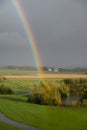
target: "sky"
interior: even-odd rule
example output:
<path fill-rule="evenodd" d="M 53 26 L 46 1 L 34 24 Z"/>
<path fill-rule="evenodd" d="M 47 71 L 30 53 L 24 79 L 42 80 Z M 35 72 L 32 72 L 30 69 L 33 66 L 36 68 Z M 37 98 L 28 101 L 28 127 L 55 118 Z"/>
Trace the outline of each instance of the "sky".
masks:
<path fill-rule="evenodd" d="M 87 67 L 87 0 L 19 0 L 20 4 L 22 7 L 27 17 L 28 21 L 29 22 L 34 36 L 36 40 L 36 45 L 38 49 L 39 53 L 40 56 L 43 63 L 43 66 L 47 66 L 66 67 Z M 34 66 L 36 65 L 33 53 L 30 44 L 27 40 L 26 31 L 25 33 L 24 27 L 16 10 L 13 4 L 12 5 L 12 0 L 0 0 L 0 66 L 11 65 L 25 65 L 30 66 L 30 65 Z"/>

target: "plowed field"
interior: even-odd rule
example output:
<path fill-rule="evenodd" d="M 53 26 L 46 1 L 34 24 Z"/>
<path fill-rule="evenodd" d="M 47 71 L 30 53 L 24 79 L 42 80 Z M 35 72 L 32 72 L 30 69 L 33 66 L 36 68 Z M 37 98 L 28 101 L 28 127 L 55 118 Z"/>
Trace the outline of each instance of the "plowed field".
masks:
<path fill-rule="evenodd" d="M 18 75 L 14 75 L 4 76 L 7 78 L 87 78 L 87 75 L 83 74 L 35 74 L 31 75 L 21 75 L 23 76 Z"/>

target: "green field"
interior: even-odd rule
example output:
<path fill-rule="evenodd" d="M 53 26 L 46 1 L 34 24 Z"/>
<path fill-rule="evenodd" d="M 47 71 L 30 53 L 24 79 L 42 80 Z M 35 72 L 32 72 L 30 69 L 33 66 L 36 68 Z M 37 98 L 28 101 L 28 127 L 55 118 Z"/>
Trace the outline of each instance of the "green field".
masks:
<path fill-rule="evenodd" d="M 34 85 L 36 85 L 40 84 L 40 80 L 38 79 L 29 79 L 27 78 L 23 79 L 19 78 L 21 79 L 8 79 L 3 82 L 3 86 L 4 85 L 8 87 L 10 87 L 15 89 L 19 89 L 30 90 L 28 89 Z"/>
<path fill-rule="evenodd" d="M 38 71 L 26 70 L 12 69 L 0 69 L 0 74 L 7 75 L 27 75 L 38 74 Z M 49 74 L 75 74 L 75 73 L 80 74 L 84 74 L 87 72 L 85 71 L 80 71 L 74 72 L 76 71 L 69 71 L 71 72 L 67 71 L 62 71 L 54 72 L 44 71 L 44 73 Z"/>
<path fill-rule="evenodd" d="M 40 88 L 41 84 L 41 80 L 37 79 L 33 79 L 23 78 L 25 79 L 21 78 L 15 79 L 17 78 L 13 79 L 11 79 L 3 80 L 5 81 L 1 84 L 12 89 L 15 94 L 21 94 L 29 92 L 29 90 L 35 86 L 39 86 Z M 58 83 L 59 83 L 60 79 L 45 79 L 46 82 L 51 82 L 49 81 L 53 82 L 51 81 Z"/>
<path fill-rule="evenodd" d="M 20 100 L 16 98 L 16 100 L 4 99 L 0 99 L 0 111 L 5 114 L 9 118 L 22 123 L 36 127 L 40 128 L 44 130 L 87 130 L 87 108 L 64 108 L 48 106 L 43 106 L 32 104 L 26 103 L 24 100 L 24 98 Z"/>
<path fill-rule="evenodd" d="M 9 125 L 2 122 L 0 122 L 0 130 L 23 130 Z"/>
<path fill-rule="evenodd" d="M 87 130 L 87 108 L 83 107 L 85 108 L 79 107 L 75 108 L 67 107 L 59 107 L 47 106 L 32 104 L 26 102 L 27 98 L 28 97 L 24 97 L 9 95 L 11 96 L 6 95 L 4 95 L 3 94 L 4 98 L 1 94 L 0 97 L 0 112 L 1 112 L 6 116 L 11 119 L 21 123 L 25 124 L 39 128 L 40 128 L 43 130 Z M 32 87 L 35 85 L 40 85 L 40 80 L 38 79 L 7 79 L 9 80 L 5 80 L 2 84 L 13 89 L 22 90 L 24 90 L 24 93 L 27 89 L 27 91 Z M 11 126 L 10 126 L 1 122 L 0 123 L 0 130 L 15 130 L 18 129 Z M 58 79 L 45 79 L 46 82 L 54 82 L 58 83 L 61 81 Z M 6 96 L 6 98 L 4 97 Z"/>
<path fill-rule="evenodd" d="M 7 75 L 24 75 L 37 74 L 37 71 L 24 70 L 20 70 L 12 69 L 0 69 L 0 74 Z"/>
<path fill-rule="evenodd" d="M 34 79 L 24 78 L 25 79 L 21 78 L 17 78 L 19 79 L 15 78 L 13 79 L 8 79 L 3 81 L 5 82 L 1 83 L 6 86 L 14 89 L 18 89 L 29 90 L 31 86 L 32 88 L 35 84 L 36 85 L 40 86 L 40 81 L 42 81 L 38 79 Z M 46 82 L 51 82 L 49 81 L 53 82 L 51 81 L 58 83 L 60 83 L 58 82 L 62 79 L 45 79 Z"/>

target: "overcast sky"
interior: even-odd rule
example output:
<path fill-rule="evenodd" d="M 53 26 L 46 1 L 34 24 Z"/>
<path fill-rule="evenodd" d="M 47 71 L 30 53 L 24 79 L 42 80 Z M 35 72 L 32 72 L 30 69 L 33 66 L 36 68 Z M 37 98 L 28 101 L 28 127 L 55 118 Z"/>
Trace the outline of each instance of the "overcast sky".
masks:
<path fill-rule="evenodd" d="M 64 67 L 75 66 L 83 66 L 87 67 L 87 4 L 86 0 L 19 0 L 20 3 L 23 8 L 31 26 L 32 30 L 37 42 L 38 50 L 39 48 L 39 53 L 43 62 L 43 65 L 52 66 Z M 35 67 L 35 63 L 32 51 L 30 46 L 27 42 L 26 34 L 20 19 L 12 3 L 12 0 L 0 0 L 0 65 L 34 65 Z"/>

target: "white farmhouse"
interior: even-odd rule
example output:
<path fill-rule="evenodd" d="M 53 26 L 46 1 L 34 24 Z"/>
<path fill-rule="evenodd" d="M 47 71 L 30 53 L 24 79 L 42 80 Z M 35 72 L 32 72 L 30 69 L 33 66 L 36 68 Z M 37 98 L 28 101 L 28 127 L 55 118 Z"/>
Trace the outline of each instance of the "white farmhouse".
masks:
<path fill-rule="evenodd" d="M 58 68 L 53 68 L 54 73 L 55 72 L 58 72 L 59 71 Z"/>
<path fill-rule="evenodd" d="M 50 72 L 52 72 L 52 69 L 50 68 L 47 70 Z"/>

